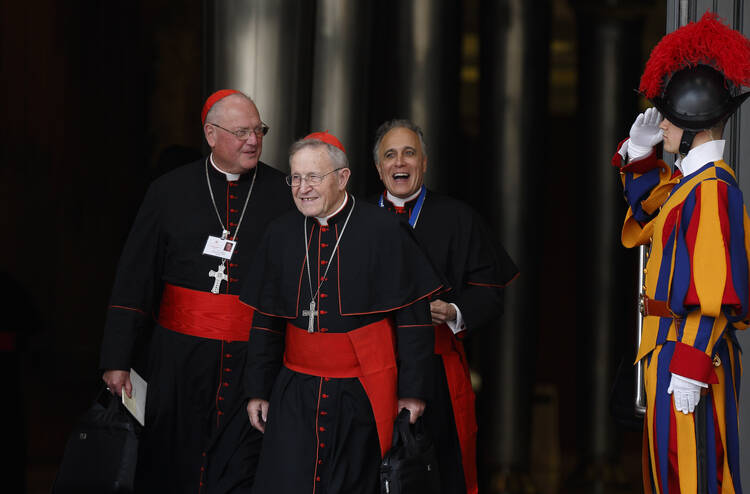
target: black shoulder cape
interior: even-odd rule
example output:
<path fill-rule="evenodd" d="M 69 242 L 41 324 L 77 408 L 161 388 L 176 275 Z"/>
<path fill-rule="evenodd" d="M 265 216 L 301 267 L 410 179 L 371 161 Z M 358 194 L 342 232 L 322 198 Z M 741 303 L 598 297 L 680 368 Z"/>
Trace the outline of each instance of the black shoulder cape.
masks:
<path fill-rule="evenodd" d="M 344 316 L 387 312 L 406 306 L 439 290 L 442 285 L 441 279 L 418 244 L 410 228 L 386 211 L 360 200 L 354 204 L 354 211 L 339 244 L 338 253 L 332 262 L 338 262 L 339 313 Z M 304 232 L 305 217 L 297 211 L 292 211 L 272 222 L 262 239 L 246 277 L 239 300 L 264 314 L 292 319 L 296 318 L 301 289 L 307 290 Z M 316 219 L 307 218 L 308 233 Z"/>

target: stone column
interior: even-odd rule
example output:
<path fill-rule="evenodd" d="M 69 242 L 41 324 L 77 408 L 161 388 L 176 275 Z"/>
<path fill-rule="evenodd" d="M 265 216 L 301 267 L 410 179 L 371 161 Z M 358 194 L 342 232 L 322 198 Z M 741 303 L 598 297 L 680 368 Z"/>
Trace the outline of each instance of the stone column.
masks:
<path fill-rule="evenodd" d="M 592 0 L 573 0 L 578 29 L 579 84 L 578 89 L 578 140 L 575 144 L 580 168 L 575 171 L 581 179 L 578 210 L 580 256 L 576 260 L 580 268 L 576 298 L 579 302 L 577 342 L 578 355 L 577 390 L 580 476 L 577 481 L 593 491 L 606 492 L 613 482 L 620 481 L 617 464 L 621 438 L 610 411 L 609 400 L 615 378 L 615 371 L 621 358 L 633 357 L 632 339 L 635 323 L 634 276 L 637 268 L 633 262 L 635 258 L 620 246 L 620 232 L 625 208 L 618 176 L 609 164 L 618 142 L 626 136 L 638 110 L 636 92 L 641 72 L 642 6 L 637 2 L 613 1 L 605 4 Z"/>
<path fill-rule="evenodd" d="M 481 2 L 480 63 L 481 138 L 483 145 L 483 163 L 478 164 L 488 180 L 475 185 L 485 204 L 491 225 L 520 269 L 521 275 L 507 290 L 502 326 L 485 332 L 480 361 L 483 386 L 480 395 L 480 457 L 484 460 L 480 468 L 489 478 L 491 492 L 528 492 L 531 396 L 534 378 L 535 337 L 539 307 L 535 291 L 538 284 L 537 230 L 529 227 L 538 214 L 534 186 L 546 163 L 542 163 L 547 107 L 548 33 L 549 3 L 517 0 L 489 1 Z"/>
<path fill-rule="evenodd" d="M 428 171 L 425 178 L 428 187 L 441 191 L 450 192 L 452 176 L 464 165 L 455 163 L 458 152 L 458 96 L 461 22 L 459 2 L 446 0 L 413 0 L 393 1 L 377 2 L 380 7 L 374 36 L 373 99 L 373 127 L 391 118 L 410 118 L 424 130 L 428 151 Z"/>
<path fill-rule="evenodd" d="M 315 2 L 303 0 L 222 0 L 218 1 L 205 1 L 205 38 L 204 54 L 205 94 L 224 88 L 234 88 L 245 92 L 254 99 L 262 119 L 272 128 L 263 143 L 262 160 L 283 171 L 288 171 L 287 151 L 291 143 L 309 129 L 310 109 L 310 87 L 312 83 L 313 23 L 315 12 Z"/>
<path fill-rule="evenodd" d="M 368 2 L 341 0 L 319 0 L 315 19 L 314 48 L 315 63 L 312 87 L 311 131 L 328 130 L 339 138 L 346 149 L 352 171 L 349 190 L 358 196 L 365 194 L 367 173 L 373 165 L 369 147 L 372 137 L 367 134 L 366 122 L 369 87 L 370 58 L 366 55 L 370 52 L 370 16 L 373 4 Z"/>

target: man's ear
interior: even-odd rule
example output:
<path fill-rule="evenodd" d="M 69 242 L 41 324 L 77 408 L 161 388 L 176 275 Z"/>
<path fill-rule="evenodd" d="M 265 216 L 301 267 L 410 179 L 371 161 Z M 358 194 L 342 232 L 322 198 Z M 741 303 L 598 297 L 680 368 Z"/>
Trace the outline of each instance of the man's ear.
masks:
<path fill-rule="evenodd" d="M 342 190 L 346 188 L 351 172 L 350 168 L 347 167 L 342 169 L 338 172 L 338 176 L 339 186 Z"/>
<path fill-rule="evenodd" d="M 209 146 L 209 147 L 213 148 L 216 143 L 216 131 L 213 126 L 209 124 L 205 124 L 203 128 L 205 138 Z"/>
<path fill-rule="evenodd" d="M 427 163 L 428 159 L 427 156 L 423 156 L 422 169 L 423 173 L 425 173 L 427 168 Z"/>

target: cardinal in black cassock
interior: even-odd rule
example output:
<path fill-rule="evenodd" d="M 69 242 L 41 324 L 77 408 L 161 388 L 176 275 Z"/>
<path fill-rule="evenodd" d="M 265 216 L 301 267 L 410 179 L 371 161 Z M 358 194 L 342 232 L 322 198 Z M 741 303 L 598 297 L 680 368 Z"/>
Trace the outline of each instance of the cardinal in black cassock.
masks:
<path fill-rule="evenodd" d="M 101 352 L 101 367 L 106 370 L 103 378 L 115 393 L 130 392 L 130 370 L 141 350 L 136 342 L 143 333 L 150 333 L 150 343 L 144 365 L 137 369 L 148 383 L 144 431 L 141 437 L 137 471 L 137 492 L 180 493 L 190 492 L 209 493 L 248 492 L 252 482 L 263 436 L 249 426 L 245 413 L 243 376 L 252 311 L 238 300 L 244 272 L 269 221 L 293 207 L 282 173 L 259 161 L 265 127 L 254 104 L 247 96 L 232 90 L 221 90 L 208 98 L 202 113 L 206 138 L 213 151 L 210 156 L 163 175 L 150 186 L 123 250 L 111 296 Z"/>
<path fill-rule="evenodd" d="M 517 276 L 518 270 L 503 248 L 494 240 L 481 218 L 464 203 L 427 189 L 423 182 L 427 161 L 421 129 L 408 120 L 394 120 L 385 123 L 378 129 L 375 148 L 375 160 L 379 175 L 387 189 L 375 200 L 379 205 L 393 212 L 412 227 L 419 242 L 450 288 L 430 296 L 432 318 L 435 329 L 435 354 L 432 360 L 435 390 L 424 414 L 425 422 L 435 441 L 443 492 L 474 494 L 478 493 L 476 458 L 477 423 L 475 409 L 475 397 L 471 384 L 470 373 L 462 340 L 469 333 L 492 322 L 503 313 L 504 287 Z"/>
<path fill-rule="evenodd" d="M 328 133 L 314 133 L 292 146 L 290 183 L 298 211 L 290 212 L 273 222 L 265 234 L 247 277 L 240 299 L 255 310 L 249 341 L 246 382 L 250 419 L 265 435 L 253 493 L 377 493 L 380 458 L 390 446 L 394 420 L 400 407 L 409 409 L 413 420 L 423 413 L 431 381 L 429 372 L 434 340 L 426 297 L 440 289 L 442 282 L 417 244 L 408 226 L 374 205 L 358 202 L 344 190 L 350 173 L 341 142 Z"/>

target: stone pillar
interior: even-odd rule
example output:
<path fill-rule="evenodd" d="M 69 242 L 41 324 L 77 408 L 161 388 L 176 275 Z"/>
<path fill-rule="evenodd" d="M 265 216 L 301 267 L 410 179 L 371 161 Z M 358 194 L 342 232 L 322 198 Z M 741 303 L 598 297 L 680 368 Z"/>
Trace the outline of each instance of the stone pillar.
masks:
<path fill-rule="evenodd" d="M 312 87 L 312 105 L 310 130 L 315 131 L 327 130 L 338 137 L 346 149 L 352 171 L 348 189 L 356 195 L 365 194 L 367 173 L 373 166 L 370 150 L 371 137 L 367 133 L 366 122 L 369 88 L 370 52 L 370 16 L 373 4 L 368 2 L 341 0 L 319 0 L 316 14 L 314 40 L 314 57 L 315 63 Z"/>
<path fill-rule="evenodd" d="M 264 139 L 262 157 L 263 161 L 283 171 L 288 171 L 287 151 L 291 143 L 308 131 L 310 115 L 310 88 L 312 81 L 313 20 L 315 15 L 315 2 L 303 0 L 255 0 L 251 2 L 240 0 L 206 1 L 204 5 L 205 13 L 205 44 L 204 49 L 205 71 L 205 95 L 226 87 L 242 90 L 254 99 L 262 119 L 272 129 Z"/>
<path fill-rule="evenodd" d="M 380 7 L 374 36 L 373 99 L 373 126 L 393 118 L 410 118 L 424 130 L 428 151 L 428 171 L 425 178 L 428 187 L 441 191 L 450 192 L 452 176 L 461 168 L 455 161 L 458 153 L 458 97 L 461 24 L 459 2 L 452 0 L 413 0 L 377 2 Z"/>
<path fill-rule="evenodd" d="M 536 229 L 529 227 L 538 213 L 533 195 L 536 177 L 543 172 L 542 156 L 547 108 L 548 34 L 549 2 L 525 2 L 521 0 L 488 0 L 481 3 L 480 62 L 481 139 L 483 144 L 483 163 L 478 164 L 488 180 L 475 185 L 485 202 L 491 225 L 520 269 L 521 275 L 507 290 L 502 326 L 486 333 L 480 356 L 483 387 L 480 394 L 480 457 L 483 461 L 479 468 L 489 480 L 491 492 L 528 492 L 531 397 L 534 373 L 535 335 L 539 306 L 534 293 L 538 283 L 538 260 L 534 253 L 538 245 Z"/>
<path fill-rule="evenodd" d="M 637 267 L 631 261 L 635 258 L 620 247 L 620 232 L 624 211 L 621 187 L 617 175 L 609 164 L 618 142 L 626 136 L 637 113 L 637 88 L 642 68 L 641 51 L 642 15 L 639 3 L 619 1 L 603 3 L 593 0 L 572 0 L 577 19 L 579 72 L 578 107 L 579 123 L 575 148 L 579 154 L 577 174 L 581 179 L 578 212 L 580 255 L 576 261 L 580 267 L 576 298 L 579 302 L 577 341 L 578 356 L 577 389 L 580 477 L 576 480 L 593 491 L 606 492 L 611 482 L 620 478 L 616 473 L 621 439 L 610 411 L 609 400 L 619 359 L 632 356 L 632 332 L 635 325 L 633 277 Z"/>

